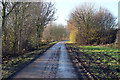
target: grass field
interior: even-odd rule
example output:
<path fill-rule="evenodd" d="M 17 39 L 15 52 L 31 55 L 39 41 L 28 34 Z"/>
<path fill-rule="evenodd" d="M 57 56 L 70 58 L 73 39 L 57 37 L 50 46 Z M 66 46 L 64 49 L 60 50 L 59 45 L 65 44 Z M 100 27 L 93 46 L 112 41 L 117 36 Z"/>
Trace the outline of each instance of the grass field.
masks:
<path fill-rule="evenodd" d="M 120 50 L 119 49 L 115 49 L 107 47 L 93 46 L 79 46 L 79 50 L 85 52 L 90 54 L 88 55 L 92 55 L 94 52 L 97 56 L 100 55 L 98 56 L 102 55 L 106 55 L 107 57 L 107 54 L 109 58 L 114 58 L 115 60 L 119 60 L 120 55 L 119 57 L 120 54 Z"/>
<path fill-rule="evenodd" d="M 114 78 L 119 77 L 120 79 L 120 60 L 119 56 L 120 58 L 119 54 L 120 56 L 120 51 L 119 49 L 115 49 L 107 47 L 95 46 L 83 46 L 73 45 L 69 45 L 70 48 L 71 46 L 72 51 L 76 53 L 80 59 L 81 60 L 85 63 L 84 64 L 86 67 L 91 73 L 99 78 Z"/>

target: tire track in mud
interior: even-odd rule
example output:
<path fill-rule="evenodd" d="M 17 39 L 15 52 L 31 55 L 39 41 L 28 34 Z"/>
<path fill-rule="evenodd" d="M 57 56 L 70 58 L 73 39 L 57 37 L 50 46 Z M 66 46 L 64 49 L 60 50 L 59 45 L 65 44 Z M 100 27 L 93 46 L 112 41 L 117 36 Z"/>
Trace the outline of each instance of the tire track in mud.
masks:
<path fill-rule="evenodd" d="M 59 61 L 60 47 L 58 50 L 51 55 L 48 61 L 48 65 L 47 63 L 44 71 L 43 74 L 47 74 L 45 75 L 44 76 L 44 77 L 51 78 L 55 78 L 56 76 L 56 74 L 59 64 L 58 65 Z M 49 71 L 51 72 L 48 72 Z M 45 73 L 46 72 L 48 73 Z"/>
<path fill-rule="evenodd" d="M 78 76 L 73 66 L 73 63 L 71 62 L 65 46 L 64 41 L 60 42 L 56 44 L 44 53 L 45 54 L 41 56 L 36 60 L 35 61 L 24 68 L 14 76 L 11 78 L 78 78 Z"/>

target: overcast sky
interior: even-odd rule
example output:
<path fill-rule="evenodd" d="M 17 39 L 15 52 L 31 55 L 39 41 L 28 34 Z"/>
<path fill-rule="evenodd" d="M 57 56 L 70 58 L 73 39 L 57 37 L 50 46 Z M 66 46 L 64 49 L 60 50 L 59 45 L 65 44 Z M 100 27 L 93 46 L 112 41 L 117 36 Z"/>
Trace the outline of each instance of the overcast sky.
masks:
<path fill-rule="evenodd" d="M 57 17 L 57 20 L 54 22 L 58 22 L 56 23 L 66 25 L 67 23 L 66 19 L 67 21 L 69 16 L 69 15 L 72 10 L 76 7 L 85 3 L 86 2 L 87 2 L 91 3 L 95 5 L 95 8 L 99 8 L 100 6 L 107 9 L 116 17 L 118 17 L 118 3 L 120 0 L 49 0 L 52 1 L 54 3 L 57 10 L 57 12 L 55 16 Z"/>

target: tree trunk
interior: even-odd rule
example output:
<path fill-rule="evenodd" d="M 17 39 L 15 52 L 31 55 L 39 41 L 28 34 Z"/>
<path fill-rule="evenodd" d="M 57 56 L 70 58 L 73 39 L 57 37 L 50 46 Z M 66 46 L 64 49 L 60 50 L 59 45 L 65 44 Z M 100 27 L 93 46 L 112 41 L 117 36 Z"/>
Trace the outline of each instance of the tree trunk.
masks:
<path fill-rule="evenodd" d="M 115 46 L 120 49 L 120 29 L 117 34 L 116 39 Z"/>
<path fill-rule="evenodd" d="M 4 28 L 5 20 L 5 12 L 6 8 L 5 4 L 3 4 L 2 13 L 2 30 Z"/>
<path fill-rule="evenodd" d="M 3 40 L 6 47 L 6 44 L 8 44 L 6 43 L 6 29 L 5 29 L 5 10 L 6 10 L 5 4 L 3 4 L 3 8 L 2 8 L 2 35 L 4 35 L 4 37 Z M 3 32 L 5 32 L 3 33 Z M 7 51 L 5 50 L 5 51 Z M 5 48 L 6 49 L 6 48 Z"/>
<path fill-rule="evenodd" d="M 118 46 L 120 49 L 120 29 L 118 32 Z"/>
<path fill-rule="evenodd" d="M 22 37 L 22 33 L 21 35 L 22 30 L 20 30 L 19 37 L 20 35 L 19 46 L 19 54 L 22 54 L 22 39 L 21 41 Z"/>

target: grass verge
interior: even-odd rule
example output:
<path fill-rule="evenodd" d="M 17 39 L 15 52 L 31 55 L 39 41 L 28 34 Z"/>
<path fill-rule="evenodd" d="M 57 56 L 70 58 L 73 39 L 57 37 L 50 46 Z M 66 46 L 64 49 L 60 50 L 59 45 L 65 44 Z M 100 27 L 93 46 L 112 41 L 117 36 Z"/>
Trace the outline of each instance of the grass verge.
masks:
<path fill-rule="evenodd" d="M 120 60 L 119 58 L 120 52 L 120 50 L 119 49 L 115 49 L 107 47 L 93 46 L 81 46 L 73 44 L 66 44 L 68 51 L 68 52 L 72 51 L 80 60 L 85 67 L 90 73 L 98 78 L 120 78 L 120 62 L 119 64 Z"/>
<path fill-rule="evenodd" d="M 53 42 L 51 43 L 50 43 L 46 45 L 40 47 L 39 50 L 36 50 L 26 53 L 23 55 L 16 57 L 10 58 L 12 59 L 7 60 L 3 58 L 2 61 L 2 78 L 6 78 L 6 79 L 10 77 L 17 72 L 30 63 L 35 60 L 43 53 L 53 45 L 58 42 Z"/>

